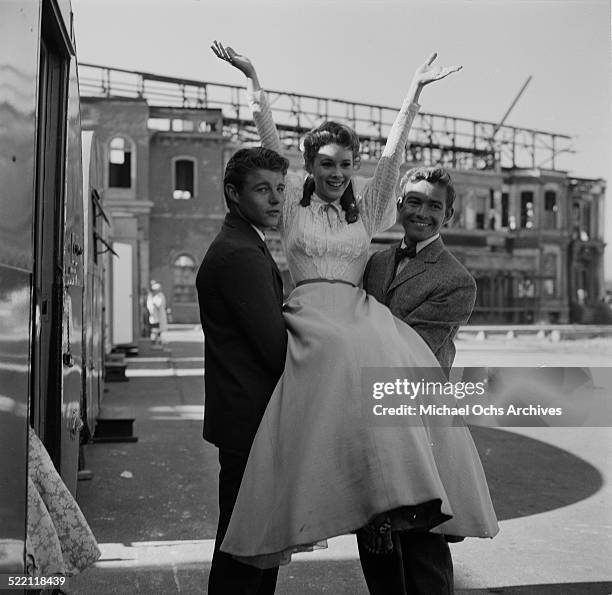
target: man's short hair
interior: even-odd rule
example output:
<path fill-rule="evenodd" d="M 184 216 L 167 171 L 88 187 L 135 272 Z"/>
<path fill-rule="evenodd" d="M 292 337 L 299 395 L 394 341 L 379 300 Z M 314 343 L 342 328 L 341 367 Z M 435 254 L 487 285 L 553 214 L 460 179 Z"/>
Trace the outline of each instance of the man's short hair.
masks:
<path fill-rule="evenodd" d="M 226 190 L 226 185 L 231 184 L 235 187 L 238 192 L 241 192 L 245 181 L 248 174 L 257 170 L 266 170 L 280 172 L 285 176 L 289 166 L 289 161 L 284 157 L 273 150 L 262 147 L 239 149 L 230 159 L 226 165 L 223 184 L 226 203 L 230 205 Z"/>
<path fill-rule="evenodd" d="M 438 184 L 446 188 L 446 210 L 453 207 L 456 194 L 451 177 L 447 170 L 438 165 L 428 167 L 422 166 L 413 168 L 407 171 L 402 178 L 400 184 L 400 189 L 403 194 L 404 186 L 408 183 L 415 183 L 424 180 L 432 184 Z"/>

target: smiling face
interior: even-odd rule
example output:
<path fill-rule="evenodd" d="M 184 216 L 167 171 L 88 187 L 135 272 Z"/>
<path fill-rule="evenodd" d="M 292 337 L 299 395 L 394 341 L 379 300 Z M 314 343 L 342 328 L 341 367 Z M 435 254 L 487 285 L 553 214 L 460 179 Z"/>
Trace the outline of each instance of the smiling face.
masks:
<path fill-rule="evenodd" d="M 244 218 L 261 230 L 277 226 L 278 224 L 284 199 L 285 183 L 285 177 L 283 172 L 259 169 L 248 173 L 244 179 L 240 191 L 232 184 L 227 184 L 225 188 L 227 197 L 238 209 Z"/>
<path fill-rule="evenodd" d="M 331 202 L 341 198 L 351 179 L 354 170 L 353 153 L 352 149 L 335 144 L 328 144 L 320 147 L 311 164 L 307 164 L 307 171 L 312 174 L 315 185 L 315 191 L 318 197 L 325 201 Z"/>
<path fill-rule="evenodd" d="M 447 191 L 445 186 L 440 184 L 432 184 L 424 179 L 414 183 L 408 182 L 403 186 L 402 201 L 399 207 L 399 220 L 405 230 L 405 240 L 407 244 L 415 244 L 425 240 L 438 233 L 443 224 L 453 216 L 453 208 L 447 206 Z"/>

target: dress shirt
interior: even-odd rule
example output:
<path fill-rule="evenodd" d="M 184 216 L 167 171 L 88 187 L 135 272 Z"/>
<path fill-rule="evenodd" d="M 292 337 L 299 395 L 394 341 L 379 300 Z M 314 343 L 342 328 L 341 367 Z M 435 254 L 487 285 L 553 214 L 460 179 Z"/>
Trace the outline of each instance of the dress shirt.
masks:
<path fill-rule="evenodd" d="M 249 223 L 251 226 L 257 233 L 262 240 L 263 241 L 265 241 L 265 236 L 264 232 L 257 227 L 251 223 L 249 221 Z"/>
<path fill-rule="evenodd" d="M 430 237 L 416 244 L 416 252 L 417 254 L 424 248 L 433 242 L 441 236 L 437 233 Z M 397 275 L 403 270 L 410 260 L 411 259 L 405 256 L 398 264 L 395 275 Z M 403 238 L 399 249 L 401 249 L 408 247 Z"/>

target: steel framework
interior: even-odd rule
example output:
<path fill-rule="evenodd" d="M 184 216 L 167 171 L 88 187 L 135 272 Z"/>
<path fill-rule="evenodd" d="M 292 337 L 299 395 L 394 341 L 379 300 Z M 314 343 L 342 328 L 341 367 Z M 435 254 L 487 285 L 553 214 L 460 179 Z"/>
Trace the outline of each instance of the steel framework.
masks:
<path fill-rule="evenodd" d="M 413 125 L 406 156 L 409 161 L 430 164 L 437 163 L 456 169 L 499 170 L 503 168 L 542 168 L 556 170 L 559 164 L 557 158 L 559 154 L 573 153 L 571 136 L 561 134 L 433 113 L 419 113 Z M 244 87 L 164 76 L 148 73 L 81 63 L 79 67 L 80 93 L 82 97 L 126 98 L 145 99 L 149 105 L 198 109 L 221 108 L 223 115 L 223 133 L 240 143 L 258 143 L 258 136 L 251 119 Z M 361 140 L 362 159 L 378 159 L 399 108 L 268 89 L 268 95 L 282 142 L 288 147 L 299 147 L 303 134 L 327 119 L 344 121 L 355 129 Z"/>

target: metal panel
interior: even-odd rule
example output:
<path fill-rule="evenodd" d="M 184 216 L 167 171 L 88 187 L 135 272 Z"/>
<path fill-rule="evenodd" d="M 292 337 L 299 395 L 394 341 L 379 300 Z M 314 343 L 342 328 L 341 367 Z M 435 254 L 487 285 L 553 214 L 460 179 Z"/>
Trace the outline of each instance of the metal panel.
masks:
<path fill-rule="evenodd" d="M 0 573 L 20 573 L 24 571 L 25 553 L 27 485 L 27 448 L 31 304 L 31 280 L 33 253 L 32 238 L 32 220 L 34 189 L 34 161 L 36 142 L 36 123 L 38 52 L 40 24 L 40 9 L 38 0 L 0 3 L 0 145 L 3 149 L 0 161 L 0 454 Z"/>
<path fill-rule="evenodd" d="M 95 307 L 94 292 L 96 288 L 96 241 L 93 235 L 95 230 L 96 208 L 92 198 L 92 192 L 90 186 L 90 176 L 94 131 L 83 131 L 81 135 L 83 174 L 83 218 L 86 223 L 86 232 L 84 236 L 84 251 L 83 255 L 84 267 L 85 296 L 83 304 L 83 385 L 84 396 L 83 409 L 83 421 L 88 424 L 89 431 L 93 433 L 97 407 L 99 403 L 99 385 L 97 381 L 94 351 L 94 331 L 98 320 L 95 315 Z"/>
<path fill-rule="evenodd" d="M 103 244 L 108 230 L 108 224 L 106 216 L 103 212 L 100 198 L 103 186 L 103 166 L 101 149 L 93 131 L 83 131 L 82 136 L 83 172 L 83 218 L 86 223 L 86 231 L 84 239 L 85 289 L 83 332 L 84 353 L 83 358 L 85 403 L 84 408 L 89 430 L 93 433 L 102 395 L 103 347 L 103 337 L 104 313 L 103 308 L 104 274 L 104 261 L 102 253 L 109 249 Z"/>
<path fill-rule="evenodd" d="M 3 149 L 0 161 L 0 257 L 3 264 L 30 270 L 32 265 L 32 218 L 34 187 L 34 160 L 36 141 L 36 112 L 38 57 L 38 48 L 40 21 L 38 1 L 33 0 L 17 2 L 0 2 L 0 145 Z"/>
<path fill-rule="evenodd" d="M 81 133 L 79 107 L 78 80 L 75 60 L 71 60 L 68 89 L 66 151 L 64 246 L 63 266 L 64 270 L 64 320 L 62 337 L 63 383 L 61 410 L 61 455 L 60 472 L 65 483 L 72 493 L 76 494 L 79 442 L 79 431 L 82 424 L 81 415 L 81 402 L 83 395 L 83 384 L 82 380 L 83 366 L 82 339 L 84 276 L 84 264 L 83 260 L 84 240 Z"/>
<path fill-rule="evenodd" d="M 24 568 L 24 553 L 26 528 L 27 474 L 27 450 L 28 412 L 30 333 L 30 273 L 0 265 L 0 479 L 0 573 L 22 573 Z"/>

